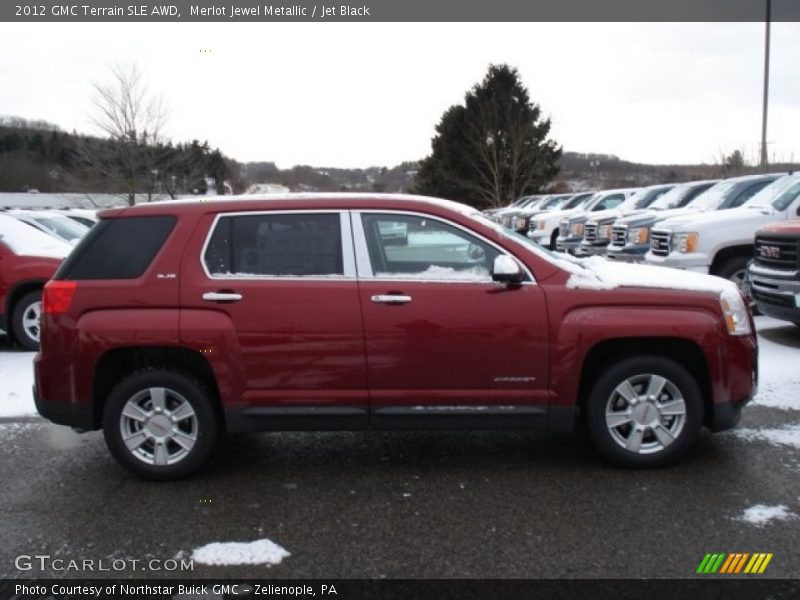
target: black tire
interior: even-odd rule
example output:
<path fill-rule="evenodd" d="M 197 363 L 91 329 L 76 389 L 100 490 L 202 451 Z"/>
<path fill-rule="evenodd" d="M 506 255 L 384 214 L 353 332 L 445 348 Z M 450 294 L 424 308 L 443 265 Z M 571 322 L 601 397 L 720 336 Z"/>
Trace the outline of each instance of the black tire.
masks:
<path fill-rule="evenodd" d="M 550 241 L 549 249 L 552 251 L 556 251 L 556 246 L 558 235 L 558 228 L 556 228 L 556 230 L 551 234 Z"/>
<path fill-rule="evenodd" d="M 695 379 L 683 366 L 668 358 L 655 355 L 644 355 L 625 359 L 605 369 L 595 382 L 586 403 L 587 423 L 590 435 L 596 447 L 607 460 L 624 467 L 641 468 L 657 467 L 673 463 L 687 451 L 698 436 L 703 420 L 703 401 L 700 389 Z M 631 419 L 630 425 L 620 424 L 613 429 L 607 422 L 606 407 L 619 408 L 623 412 L 611 414 L 623 415 L 626 406 L 637 419 L 653 420 L 658 426 L 650 427 Z M 641 401 L 640 396 L 654 375 L 667 379 L 657 402 Z M 626 402 L 616 389 L 626 381 L 641 381 L 632 386 L 636 396 L 636 405 Z M 662 415 L 654 410 L 656 405 L 667 411 L 666 402 L 678 403 L 683 400 L 684 414 L 682 418 L 674 415 Z M 621 444 L 635 442 L 635 438 L 641 442 L 641 448 L 638 452 L 627 448 Z M 633 434 L 638 426 L 642 437 Z M 661 443 L 662 438 L 672 440 L 667 444 Z M 667 435 L 671 427 L 673 435 Z"/>
<path fill-rule="evenodd" d="M 34 326 L 29 324 L 28 320 L 33 317 L 33 314 L 40 315 L 41 311 L 42 290 L 37 290 L 25 294 L 15 305 L 13 310 L 11 326 L 14 337 L 18 344 L 27 350 L 36 351 L 39 349 L 39 338 L 41 329 L 38 323 Z"/>
<path fill-rule="evenodd" d="M 202 383 L 186 374 L 168 369 L 148 369 L 133 373 L 119 382 L 108 396 L 103 413 L 103 429 L 107 446 L 117 461 L 130 472 L 139 477 L 152 480 L 175 480 L 194 474 L 201 468 L 214 448 L 218 435 L 219 426 L 211 395 Z M 150 406 L 150 414 L 146 425 L 142 422 L 140 431 L 135 431 L 139 420 L 123 417 L 123 411 L 130 402 L 137 405 Z M 164 421 L 169 420 L 168 411 L 175 411 L 175 418 L 179 418 L 176 408 L 185 403 L 190 406 L 195 414 L 180 421 L 169 424 Z M 173 432 L 195 437 L 193 444 L 188 450 L 172 438 Z M 155 438 L 148 438 L 155 430 L 170 436 L 166 442 L 160 444 L 155 443 Z M 140 444 L 130 451 L 123 437 L 123 430 Z M 162 402 L 165 407 L 159 410 L 154 400 L 158 388 L 165 390 Z M 159 444 L 164 448 L 160 454 L 168 460 L 175 459 L 173 464 L 156 464 Z M 160 421 L 155 421 L 156 413 L 161 413 Z M 152 455 L 153 462 L 148 462 L 148 453 Z"/>

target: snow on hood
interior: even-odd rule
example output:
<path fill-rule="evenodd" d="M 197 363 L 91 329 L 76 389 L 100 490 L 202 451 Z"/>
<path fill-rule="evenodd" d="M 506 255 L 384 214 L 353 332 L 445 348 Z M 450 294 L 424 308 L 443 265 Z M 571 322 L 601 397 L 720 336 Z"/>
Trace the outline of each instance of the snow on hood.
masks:
<path fill-rule="evenodd" d="M 667 219 L 660 222 L 658 227 L 675 231 L 681 229 L 685 226 L 690 227 L 701 226 L 708 223 L 715 224 L 752 222 L 756 223 L 774 221 L 777 212 L 768 207 L 763 209 L 743 206 L 735 208 L 696 213 Z"/>
<path fill-rule="evenodd" d="M 61 259 L 65 258 L 72 250 L 72 246 L 10 216 L 0 214 L 0 241 L 6 245 L 16 254 L 22 256 L 28 256 L 47 257 Z"/>
<path fill-rule="evenodd" d="M 623 287 L 652 288 L 709 292 L 719 294 L 727 290 L 734 293 L 739 293 L 737 287 L 733 282 L 719 277 L 665 267 L 609 261 L 602 257 L 597 256 L 584 259 L 559 259 L 557 265 L 571 274 L 567 284 L 567 288 L 605 290 Z"/>

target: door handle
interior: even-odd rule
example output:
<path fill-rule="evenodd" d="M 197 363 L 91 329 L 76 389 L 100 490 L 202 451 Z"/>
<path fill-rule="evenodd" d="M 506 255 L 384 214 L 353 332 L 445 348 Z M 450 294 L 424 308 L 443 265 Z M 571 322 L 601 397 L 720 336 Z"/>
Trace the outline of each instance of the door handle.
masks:
<path fill-rule="evenodd" d="M 207 301 L 222 302 L 230 302 L 239 301 L 243 299 L 242 294 L 233 292 L 207 292 L 202 295 L 202 299 Z"/>
<path fill-rule="evenodd" d="M 386 294 L 384 295 L 375 295 L 371 296 L 371 301 L 376 303 L 393 304 L 403 304 L 412 302 L 412 297 L 407 295 L 393 294 Z"/>

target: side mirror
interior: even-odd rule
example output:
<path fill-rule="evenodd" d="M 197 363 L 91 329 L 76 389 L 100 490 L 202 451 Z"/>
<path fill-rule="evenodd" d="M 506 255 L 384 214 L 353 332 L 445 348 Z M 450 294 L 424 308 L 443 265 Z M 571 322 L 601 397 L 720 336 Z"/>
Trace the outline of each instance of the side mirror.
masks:
<path fill-rule="evenodd" d="M 493 281 L 509 284 L 517 284 L 522 282 L 524 278 L 524 273 L 518 262 L 509 256 L 502 254 L 494 259 L 492 274 Z"/>

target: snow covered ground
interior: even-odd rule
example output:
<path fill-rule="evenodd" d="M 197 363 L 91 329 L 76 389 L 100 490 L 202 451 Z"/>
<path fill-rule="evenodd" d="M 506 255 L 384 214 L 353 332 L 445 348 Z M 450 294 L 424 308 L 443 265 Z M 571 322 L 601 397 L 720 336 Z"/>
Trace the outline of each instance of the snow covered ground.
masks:
<path fill-rule="evenodd" d="M 800 328 L 785 322 L 762 316 L 755 318 L 759 335 L 760 357 L 760 378 L 759 391 L 753 404 L 788 411 L 800 411 Z M 12 351 L 5 344 L 0 346 L 0 418 L 36 415 L 31 389 L 33 383 L 32 362 L 35 353 Z M 736 430 L 736 435 L 746 439 L 754 440 L 758 439 L 778 444 L 789 445 L 800 448 L 800 420 L 795 424 L 790 424 L 780 428 L 755 430 L 742 428 Z"/>

